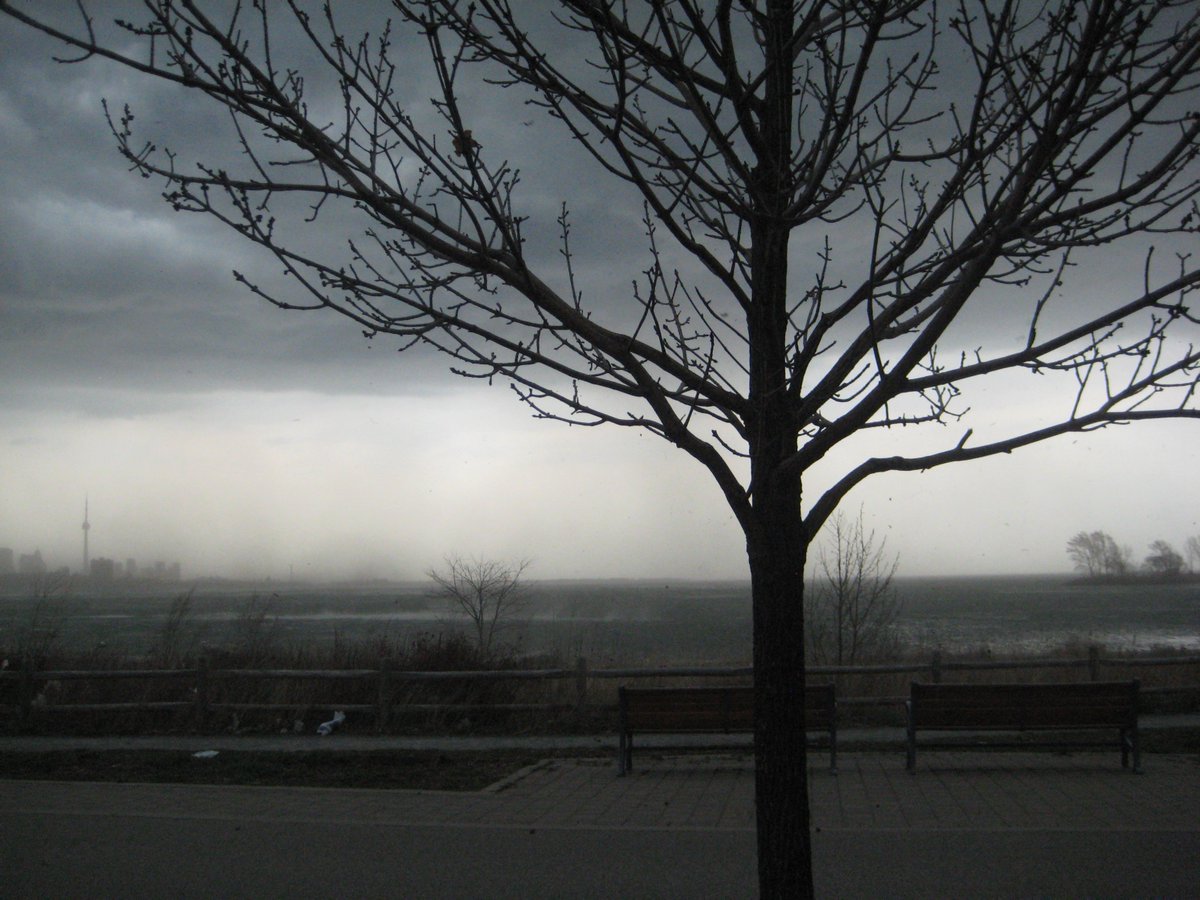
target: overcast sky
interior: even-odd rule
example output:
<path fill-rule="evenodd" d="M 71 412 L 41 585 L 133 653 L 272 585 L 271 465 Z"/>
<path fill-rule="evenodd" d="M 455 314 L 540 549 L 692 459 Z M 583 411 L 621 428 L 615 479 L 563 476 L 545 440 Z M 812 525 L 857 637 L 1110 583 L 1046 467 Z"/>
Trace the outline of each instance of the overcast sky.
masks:
<path fill-rule="evenodd" d="M 532 577 L 743 578 L 747 573 L 742 535 L 707 473 L 689 458 L 648 434 L 614 428 L 585 429 L 534 420 L 505 386 L 455 379 L 437 358 L 417 350 L 398 355 L 383 338 L 367 343 L 355 326 L 332 317 L 277 311 L 233 282 L 232 268 L 267 277 L 278 267 L 211 221 L 171 212 L 156 185 L 128 173 L 103 120 L 100 98 L 131 105 L 148 134 L 201 159 L 225 121 L 197 99 L 105 64 L 55 65 L 51 42 L 0 18 L 0 390 L 0 544 L 23 554 L 39 548 L 50 565 L 80 567 L 84 502 L 89 502 L 91 555 L 181 562 L 186 575 L 418 577 L 447 554 L 532 558 Z M 1065 542 L 1078 530 L 1106 529 L 1140 561 L 1150 541 L 1161 537 L 1179 546 L 1200 528 L 1196 422 L 1152 423 L 1071 437 L 998 459 L 870 480 L 848 497 L 900 557 L 901 575 L 1068 572 Z M 534 206 L 552 219 L 561 199 L 570 201 L 592 279 L 615 271 L 629 285 L 628 228 L 641 211 L 616 204 L 602 179 L 565 172 L 532 142 L 524 164 Z M 1035 419 L 1039 407 L 1069 403 L 1013 381 L 974 394 L 977 429 Z M 853 459 L 840 455 L 814 476 L 831 479 Z M 1095 291 L 1100 278 L 1081 273 L 1079 291 Z M 1006 327 L 995 321 L 974 323 L 982 330 Z M 867 442 L 857 452 L 884 452 Z"/>

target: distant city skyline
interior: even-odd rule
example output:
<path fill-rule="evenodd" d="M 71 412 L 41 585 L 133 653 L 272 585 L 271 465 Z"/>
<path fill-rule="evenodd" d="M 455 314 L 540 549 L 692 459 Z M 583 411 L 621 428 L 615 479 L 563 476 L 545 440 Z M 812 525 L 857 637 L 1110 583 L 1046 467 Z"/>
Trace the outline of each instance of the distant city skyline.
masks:
<path fill-rule="evenodd" d="M 123 559 L 107 556 L 91 557 L 89 544 L 91 527 L 90 516 L 90 497 L 85 496 L 82 528 L 82 564 L 78 569 L 60 561 L 58 557 L 53 555 L 47 560 L 39 546 L 28 553 L 8 546 L 0 546 L 0 575 L 13 574 L 30 575 L 66 573 L 103 579 L 126 578 L 141 578 L 155 580 L 179 581 L 182 576 L 182 564 L 176 560 L 169 563 L 157 560 L 148 566 L 139 565 L 135 556 L 128 556 Z"/>

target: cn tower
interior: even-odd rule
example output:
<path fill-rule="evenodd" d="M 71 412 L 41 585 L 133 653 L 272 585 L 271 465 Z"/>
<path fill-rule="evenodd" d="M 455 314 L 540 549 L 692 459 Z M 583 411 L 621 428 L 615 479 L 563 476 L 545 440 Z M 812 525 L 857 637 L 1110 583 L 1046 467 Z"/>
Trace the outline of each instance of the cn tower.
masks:
<path fill-rule="evenodd" d="M 90 525 L 88 519 L 88 499 L 85 495 L 85 514 L 82 526 L 83 536 L 83 567 L 82 574 L 87 575 L 89 567 L 88 533 L 90 529 Z"/>

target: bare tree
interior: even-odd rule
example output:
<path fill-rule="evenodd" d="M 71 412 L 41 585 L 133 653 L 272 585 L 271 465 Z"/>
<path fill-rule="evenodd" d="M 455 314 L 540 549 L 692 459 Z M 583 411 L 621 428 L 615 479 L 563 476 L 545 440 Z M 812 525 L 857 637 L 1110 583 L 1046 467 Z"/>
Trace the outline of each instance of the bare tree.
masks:
<path fill-rule="evenodd" d="M 474 629 L 478 648 L 485 657 L 493 651 L 496 634 L 512 623 L 512 617 L 527 606 L 528 596 L 520 580 L 532 561 L 522 560 L 510 563 L 491 560 L 465 559 L 456 555 L 446 557 L 444 569 L 428 571 L 427 575 L 436 585 L 437 593 L 456 612 L 466 617 Z"/>
<path fill-rule="evenodd" d="M 1107 546 L 1113 539 L 1100 530 L 1090 533 L 1080 531 L 1067 542 L 1067 553 L 1078 571 L 1090 577 L 1097 577 L 1105 572 L 1105 561 Z"/>
<path fill-rule="evenodd" d="M 1128 547 L 1119 547 L 1111 536 L 1102 531 L 1079 532 L 1067 542 L 1067 554 L 1075 564 L 1076 569 L 1088 577 L 1119 576 L 1128 574 L 1132 568 L 1131 560 L 1132 552 Z"/>
<path fill-rule="evenodd" d="M 391 25 L 360 38 L 346 32 L 329 9 L 309 14 L 296 0 L 234 8 L 217 19 L 189 0 L 147 0 L 141 19 L 109 31 L 89 16 L 76 26 L 37 6 L 0 1 L 3 12 L 82 51 L 207 98 L 230 113 L 232 152 L 216 163 L 185 164 L 183 153 L 135 136 L 132 112 L 112 111 L 115 141 L 136 172 L 166 182 L 165 198 L 178 210 L 215 217 L 275 257 L 295 281 L 291 291 L 240 279 L 280 308 L 337 310 L 368 334 L 437 347 L 464 376 L 506 381 L 540 418 L 640 427 L 670 442 L 707 468 L 745 533 L 753 595 L 758 866 L 763 897 L 812 894 L 804 728 L 804 569 L 809 543 L 845 496 L 868 477 L 984 458 L 1061 436 L 1135 421 L 1196 416 L 1198 352 L 1186 339 L 1198 320 L 1187 304 L 1200 279 L 1191 251 L 1200 219 L 1198 175 L 1200 8 L 1189 0 L 1040 0 L 1034 3 L 673 0 L 643 4 L 561 0 L 512 6 L 505 0 L 394 0 Z M 609 264 L 593 282 L 579 264 L 577 225 L 564 204 L 551 224 L 523 190 L 513 156 L 540 148 L 502 138 L 539 111 L 573 140 L 607 184 L 610 206 L 631 195 L 642 205 L 645 251 L 621 291 Z M 998 376 L 1029 377 L 1028 394 L 1062 401 L 1031 419 L 971 418 L 971 391 Z M 321 238 L 304 240 L 296 201 L 306 201 Z M 929 444 L 907 444 L 898 426 L 934 426 Z M 1142 257 L 1091 280 L 1117 252 Z"/>
<path fill-rule="evenodd" d="M 1149 546 L 1151 552 L 1145 559 L 1145 567 L 1151 574 L 1167 576 L 1177 576 L 1183 568 L 1183 558 L 1167 541 L 1159 539 L 1152 542 Z"/>
<path fill-rule="evenodd" d="M 818 573 L 805 598 L 805 614 L 810 646 L 818 663 L 853 665 L 864 657 L 894 651 L 898 641 L 895 625 L 900 611 L 900 601 L 893 584 L 900 557 L 886 554 L 886 540 L 866 530 L 861 509 L 856 519 L 849 520 L 839 511 L 827 523 L 828 540 L 818 549 Z"/>
<path fill-rule="evenodd" d="M 1104 560 L 1104 569 L 1107 574 L 1118 576 L 1127 576 L 1135 569 L 1132 561 L 1133 555 L 1132 548 L 1128 545 L 1118 546 L 1110 537 L 1107 542 Z"/>
<path fill-rule="evenodd" d="M 1193 573 L 1200 573 L 1200 535 L 1192 535 L 1187 538 L 1185 544 L 1185 551 L 1187 556 L 1189 571 Z"/>

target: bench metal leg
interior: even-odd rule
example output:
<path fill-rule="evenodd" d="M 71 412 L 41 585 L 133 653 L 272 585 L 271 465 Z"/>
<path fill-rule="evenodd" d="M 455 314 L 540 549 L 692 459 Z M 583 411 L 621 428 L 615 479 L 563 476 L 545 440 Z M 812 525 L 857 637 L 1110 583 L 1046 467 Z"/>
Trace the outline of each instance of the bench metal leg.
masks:
<path fill-rule="evenodd" d="M 632 768 L 632 735 L 622 730 L 619 737 L 618 762 L 618 776 L 625 776 Z"/>
<path fill-rule="evenodd" d="M 1131 754 L 1133 766 L 1132 771 L 1136 774 L 1142 774 L 1139 735 L 1136 728 L 1122 731 L 1122 767 L 1128 767 Z"/>

